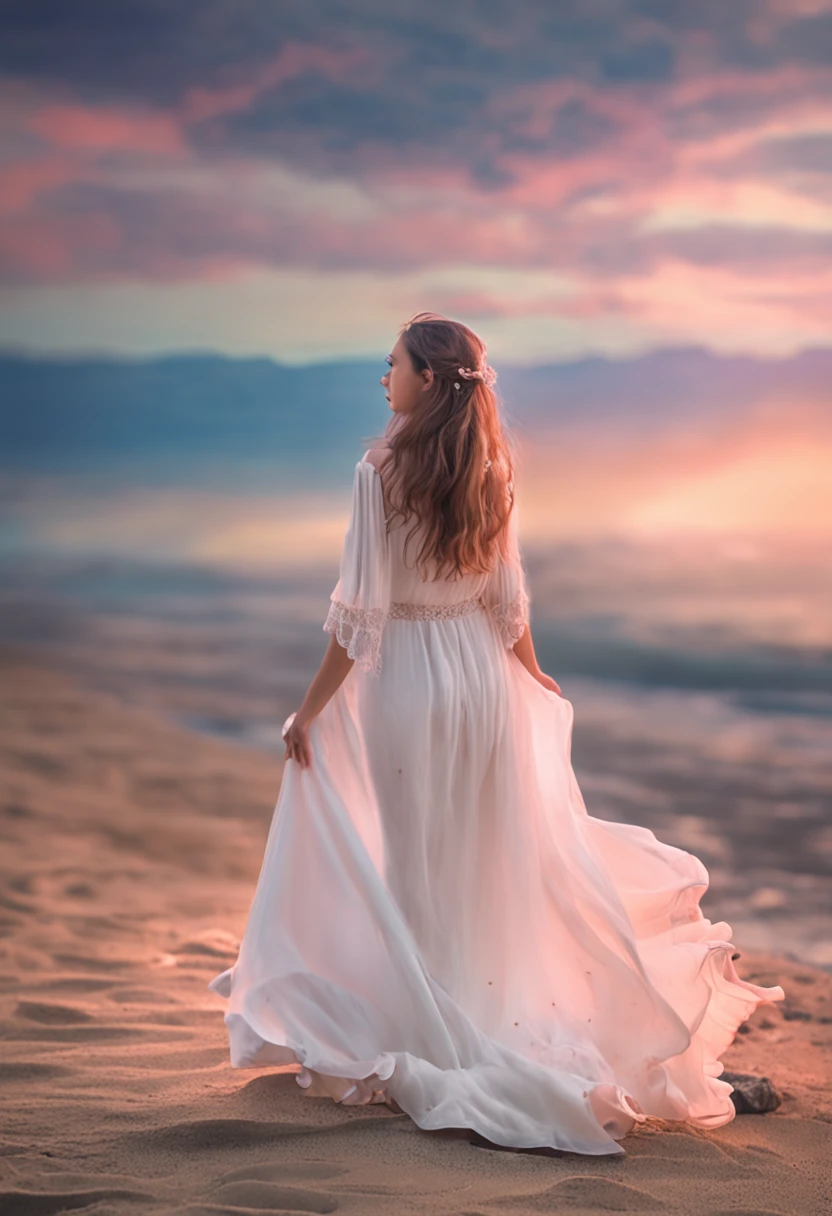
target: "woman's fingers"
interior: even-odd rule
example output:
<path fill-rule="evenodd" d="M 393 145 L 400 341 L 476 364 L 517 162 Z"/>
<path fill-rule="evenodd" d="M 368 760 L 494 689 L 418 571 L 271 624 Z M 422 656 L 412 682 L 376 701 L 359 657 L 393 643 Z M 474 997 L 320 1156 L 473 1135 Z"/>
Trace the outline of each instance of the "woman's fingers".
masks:
<path fill-rule="evenodd" d="M 287 749 L 285 759 L 293 759 L 303 767 L 309 766 L 311 762 L 311 755 L 305 730 L 296 730 L 293 725 L 284 737 Z"/>

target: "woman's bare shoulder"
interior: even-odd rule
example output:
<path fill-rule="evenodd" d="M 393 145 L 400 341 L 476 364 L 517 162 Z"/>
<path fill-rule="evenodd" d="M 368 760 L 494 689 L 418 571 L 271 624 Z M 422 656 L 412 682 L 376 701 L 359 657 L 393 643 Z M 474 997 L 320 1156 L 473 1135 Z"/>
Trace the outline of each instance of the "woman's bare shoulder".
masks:
<path fill-rule="evenodd" d="M 389 449 L 385 447 L 375 447 L 366 451 L 363 458 L 363 462 L 371 464 L 380 472 L 389 454 Z"/>
<path fill-rule="evenodd" d="M 362 462 L 371 465 L 376 471 L 381 492 L 385 517 L 389 516 L 389 505 L 387 491 L 382 473 L 383 466 L 389 454 L 389 448 L 380 446 L 372 448 L 365 452 Z"/>

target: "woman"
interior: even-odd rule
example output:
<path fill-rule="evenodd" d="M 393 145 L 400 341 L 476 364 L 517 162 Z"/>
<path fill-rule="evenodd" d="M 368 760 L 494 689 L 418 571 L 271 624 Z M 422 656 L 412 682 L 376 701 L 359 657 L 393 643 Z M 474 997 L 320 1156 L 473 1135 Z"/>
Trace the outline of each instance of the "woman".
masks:
<path fill-rule="evenodd" d="M 782 987 L 763 988 L 740 979 L 733 965 L 729 925 L 705 920 L 699 906 L 709 875 L 697 857 L 661 842 L 647 829 L 588 816 L 571 764 L 572 705 L 538 666 L 529 627 L 529 600 L 518 540 L 511 457 L 481 340 L 463 324 L 423 312 L 402 328 L 382 381 L 393 415 L 384 440 L 356 464 L 349 527 L 324 629 L 332 635 L 320 669 L 284 729 L 287 762 L 239 958 L 208 986 L 229 1000 L 225 1017 L 234 1068 L 300 1064 L 296 1079 L 308 1094 L 356 1105 L 384 1100 L 425 1128 L 468 1127 L 494 1143 L 520 1148 L 545 1146 L 589 1154 L 623 1153 L 619 1140 L 649 1115 L 715 1128 L 734 1118 L 730 1085 L 719 1079 L 721 1054 L 759 1003 L 784 999 Z"/>

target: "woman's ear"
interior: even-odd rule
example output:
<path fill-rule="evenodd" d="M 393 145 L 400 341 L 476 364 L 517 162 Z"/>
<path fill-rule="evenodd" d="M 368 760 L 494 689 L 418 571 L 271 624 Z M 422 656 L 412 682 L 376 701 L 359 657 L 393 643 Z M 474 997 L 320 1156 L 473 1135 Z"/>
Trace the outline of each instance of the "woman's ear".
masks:
<path fill-rule="evenodd" d="M 434 380 L 434 373 L 432 368 L 425 368 L 420 373 L 424 382 L 422 392 L 427 391 L 431 386 Z"/>

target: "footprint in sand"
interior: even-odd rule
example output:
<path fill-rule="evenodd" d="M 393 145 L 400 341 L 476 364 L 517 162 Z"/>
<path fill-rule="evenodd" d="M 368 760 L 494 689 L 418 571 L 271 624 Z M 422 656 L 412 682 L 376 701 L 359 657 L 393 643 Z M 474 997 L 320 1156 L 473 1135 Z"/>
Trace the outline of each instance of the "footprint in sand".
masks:
<path fill-rule="evenodd" d="M 61 1191 L 51 1192 L 19 1190 L 0 1192 L 0 1211 L 19 1216 L 56 1216 L 57 1213 L 86 1208 L 92 1205 L 118 1200 L 157 1204 L 157 1198 L 148 1192 L 119 1189 L 99 1189 L 84 1191 Z"/>
<path fill-rule="evenodd" d="M 536 1192 L 499 1197 L 489 1202 L 508 1209 L 521 1208 L 525 1211 L 554 1212 L 568 1210 L 583 1211 L 597 1209 L 604 1212 L 643 1212 L 666 1211 L 666 1205 L 646 1192 L 626 1184 L 593 1175 L 571 1175 L 554 1184 Z"/>
<path fill-rule="evenodd" d="M 33 1001 L 18 1001 L 15 1013 L 19 1016 L 41 1024 L 60 1026 L 91 1023 L 95 1020 L 92 1015 L 83 1010 L 76 1007 Z"/>
<path fill-rule="evenodd" d="M 155 1148 L 170 1153 L 220 1149 L 227 1150 L 265 1143 L 274 1143 L 281 1139 L 283 1134 L 281 1126 L 272 1122 L 240 1119 L 210 1119 L 187 1121 L 167 1126 L 134 1132 L 125 1133 L 124 1139 L 147 1148 Z M 297 1125 L 293 1124 L 286 1130 L 292 1134 L 298 1131 Z"/>
<path fill-rule="evenodd" d="M 63 888 L 63 894 L 68 897 L 75 899 L 92 899 L 96 897 L 97 891 L 93 885 L 87 882 L 76 882 L 70 884 Z"/>
<path fill-rule="evenodd" d="M 219 1174 L 215 1181 L 217 1185 L 240 1181 L 278 1182 L 291 1185 L 301 1181 L 319 1181 L 326 1180 L 349 1173 L 348 1167 L 337 1163 L 316 1160 L 287 1163 L 279 1162 L 269 1162 L 244 1166 Z"/>
<path fill-rule="evenodd" d="M 190 1030 L 176 1028 L 162 1029 L 155 1027 L 134 1026 L 130 1027 L 92 1024 L 71 1026 L 32 1026 L 23 1031 L 12 1031 L 4 1034 L 7 1041 L 97 1044 L 140 1040 L 145 1043 L 172 1043 L 193 1040 L 193 1034 Z"/>
<path fill-rule="evenodd" d="M 762 1208 L 755 1207 L 753 1208 L 735 1208 L 714 1210 L 709 1216 L 790 1216 L 790 1214 L 782 1209 Z"/>
<path fill-rule="evenodd" d="M 672 1181 L 684 1170 L 703 1168 L 711 1181 L 722 1180 L 729 1182 L 740 1177 L 751 1178 L 761 1174 L 760 1163 L 752 1159 L 746 1147 L 738 1148 L 723 1140 L 718 1142 L 708 1139 L 706 1134 L 692 1130 L 664 1130 L 660 1134 L 652 1133 L 636 1135 L 628 1149 L 630 1160 L 628 1176 L 635 1184 L 644 1179 L 666 1178 Z"/>
<path fill-rule="evenodd" d="M 0 909 L 10 912 L 24 914 L 29 914 L 35 911 L 38 906 L 34 903 L 27 903 L 20 899 L 16 899 L 7 893 L 0 892 Z"/>
<path fill-rule="evenodd" d="M 378 1123 L 378 1117 L 353 1116 L 331 1124 L 320 1125 L 295 1122 L 278 1123 L 267 1120 L 229 1118 L 185 1121 L 167 1126 L 125 1133 L 124 1139 L 146 1148 L 154 1148 L 167 1153 L 204 1151 L 218 1149 L 229 1150 L 263 1144 L 275 1144 L 283 1140 L 308 1134 L 316 1136 L 355 1132 Z"/>
<path fill-rule="evenodd" d="M 128 988 L 115 988 L 107 995 L 107 999 L 115 1003 L 124 1004 L 157 1005 L 179 1005 L 180 1003 L 176 998 L 161 990 L 151 988 L 133 987 Z"/>
<path fill-rule="evenodd" d="M 130 960 L 83 956 L 70 953 L 56 953 L 52 955 L 54 962 L 60 966 L 75 970 L 88 970 L 94 972 L 112 972 L 120 970 L 133 968 L 136 964 Z"/>
<path fill-rule="evenodd" d="M 282 1185 L 250 1178 L 223 1184 L 210 1194 L 211 1203 L 224 1204 L 235 1211 L 241 1209 L 319 1213 L 332 1213 L 338 1209 L 339 1203 L 334 1196 L 298 1187 Z"/>
<path fill-rule="evenodd" d="M 97 992 L 110 988 L 119 981 L 112 979 L 85 977 L 66 977 L 62 978 L 51 979 L 45 983 L 36 987 L 31 986 L 29 991 L 62 992 L 83 994 Z"/>
<path fill-rule="evenodd" d="M 0 1084 L 21 1081 L 27 1082 L 40 1079 L 52 1079 L 62 1076 L 69 1075 L 76 1070 L 55 1064 L 30 1061 L 19 1061 L 17 1062 L 0 1062 Z"/>
<path fill-rule="evenodd" d="M 191 1040 L 194 1034 L 190 1027 L 179 1029 L 175 1026 L 168 1028 L 158 1025 L 139 1025 L 125 1026 L 100 1023 L 93 1015 L 75 1007 L 24 1000 L 18 1002 L 14 1013 L 28 1025 L 6 1031 L 5 1038 L 11 1041 L 46 1041 L 76 1043 L 100 1043 L 133 1039 L 159 1043 Z"/>
<path fill-rule="evenodd" d="M 239 939 L 222 930 L 210 930 L 203 932 L 175 947 L 170 948 L 174 955 L 185 955 L 200 956 L 215 959 L 235 958 L 238 952 L 240 944 Z"/>

